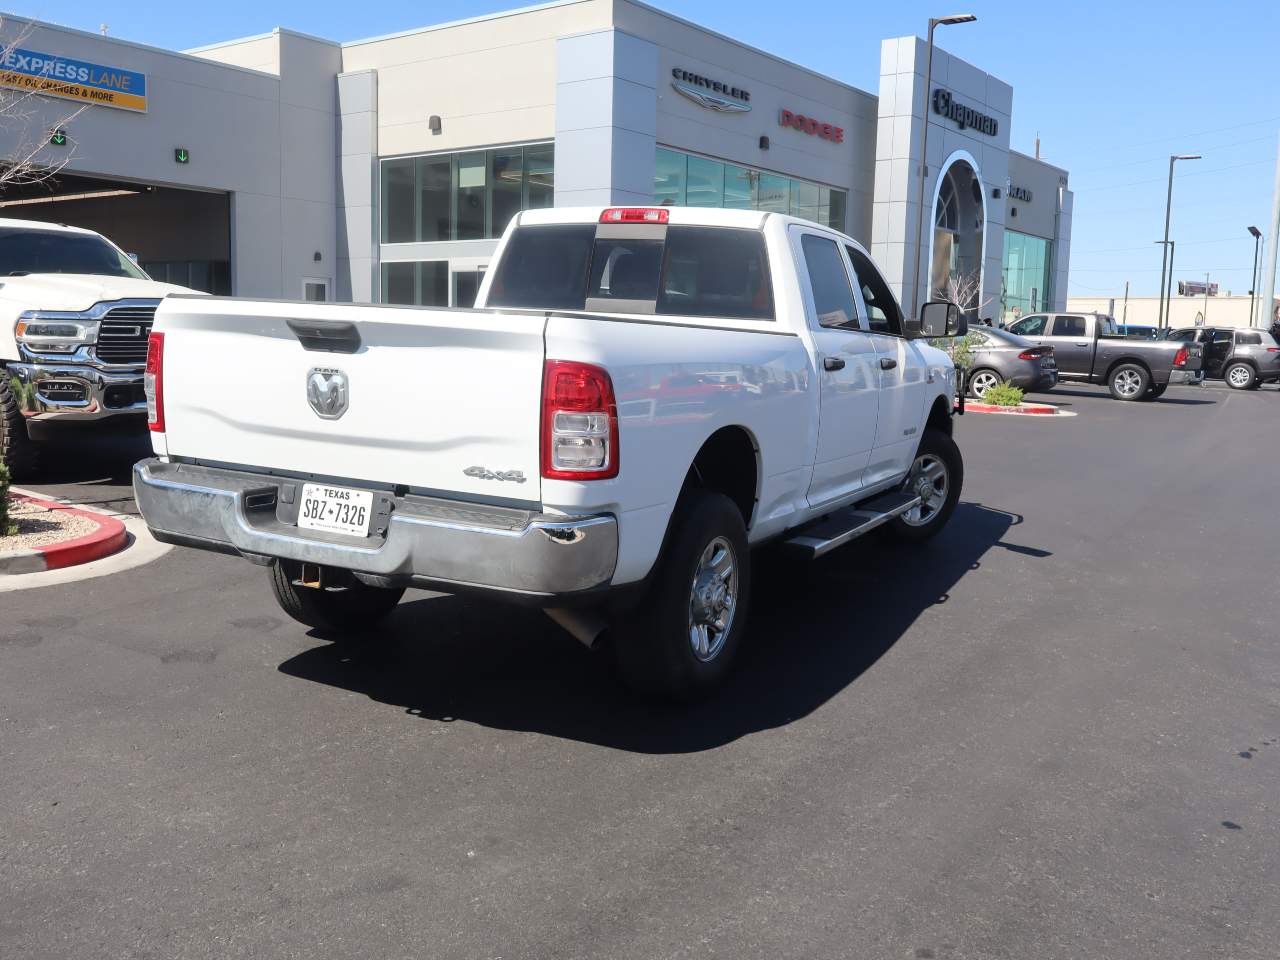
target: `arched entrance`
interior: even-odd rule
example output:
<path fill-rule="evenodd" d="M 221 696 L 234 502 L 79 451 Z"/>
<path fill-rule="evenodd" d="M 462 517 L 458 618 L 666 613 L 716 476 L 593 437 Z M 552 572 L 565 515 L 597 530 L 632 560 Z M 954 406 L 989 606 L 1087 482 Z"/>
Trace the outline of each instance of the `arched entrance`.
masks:
<path fill-rule="evenodd" d="M 985 193 L 976 161 L 966 151 L 956 151 L 945 162 L 935 188 L 933 229 L 930 258 L 929 299 L 953 300 L 970 315 L 970 319 L 976 319 L 981 306 L 985 244 L 984 226 L 986 218 Z"/>

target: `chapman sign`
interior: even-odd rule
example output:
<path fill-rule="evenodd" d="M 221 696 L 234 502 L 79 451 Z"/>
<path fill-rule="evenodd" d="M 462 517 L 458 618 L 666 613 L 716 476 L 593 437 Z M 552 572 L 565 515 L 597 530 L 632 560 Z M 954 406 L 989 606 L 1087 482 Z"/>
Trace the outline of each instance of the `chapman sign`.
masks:
<path fill-rule="evenodd" d="M 147 108 L 146 74 L 20 48 L 14 48 L 5 52 L 0 62 L 0 87 L 6 87 L 46 96 L 144 113 Z"/>
<path fill-rule="evenodd" d="M 955 121 L 961 129 L 971 128 L 992 137 L 998 135 L 998 124 L 997 120 L 955 100 L 950 92 L 942 89 L 935 89 L 932 99 L 934 112 Z"/>

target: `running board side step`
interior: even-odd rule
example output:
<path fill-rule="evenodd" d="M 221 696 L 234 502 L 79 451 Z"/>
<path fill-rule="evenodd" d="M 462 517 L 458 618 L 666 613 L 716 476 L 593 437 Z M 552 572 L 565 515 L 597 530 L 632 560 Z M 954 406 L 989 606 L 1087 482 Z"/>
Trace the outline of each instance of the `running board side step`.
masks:
<path fill-rule="evenodd" d="M 901 492 L 891 492 L 876 497 L 857 506 L 841 509 L 801 528 L 784 542 L 789 547 L 811 559 L 816 559 L 864 535 L 909 511 L 921 503 L 920 496 Z"/>

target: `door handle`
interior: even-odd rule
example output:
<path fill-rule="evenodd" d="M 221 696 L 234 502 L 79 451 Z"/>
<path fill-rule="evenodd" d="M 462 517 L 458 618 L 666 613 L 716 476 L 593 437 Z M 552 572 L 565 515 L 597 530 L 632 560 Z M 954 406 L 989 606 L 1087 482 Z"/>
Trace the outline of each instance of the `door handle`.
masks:
<path fill-rule="evenodd" d="M 881 370 L 889 370 L 894 369 L 897 365 L 897 360 L 890 358 L 880 358 L 879 363 Z"/>
<path fill-rule="evenodd" d="M 844 360 L 838 357 L 826 356 L 823 360 L 823 368 L 827 371 L 837 371 L 843 369 L 846 365 Z"/>
<path fill-rule="evenodd" d="M 1076 342 L 1075 345 L 1079 347 L 1086 347 L 1090 346 L 1090 342 Z"/>

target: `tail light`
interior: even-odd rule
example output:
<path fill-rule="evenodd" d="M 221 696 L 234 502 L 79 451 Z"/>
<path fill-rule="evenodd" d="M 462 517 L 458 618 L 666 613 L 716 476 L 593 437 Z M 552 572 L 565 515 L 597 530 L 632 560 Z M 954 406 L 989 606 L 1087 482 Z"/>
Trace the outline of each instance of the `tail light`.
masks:
<path fill-rule="evenodd" d="M 1189 355 L 1187 348 L 1183 346 L 1178 349 L 1173 360 L 1173 366 L 1177 368 L 1185 367 L 1188 361 Z"/>
<path fill-rule="evenodd" d="M 541 473 L 547 479 L 592 480 L 617 477 L 619 469 L 619 440 L 617 408 L 613 387 L 608 373 L 598 366 L 570 361 L 547 360 L 544 369 L 541 436 Z"/>
<path fill-rule="evenodd" d="M 669 210 L 664 208 L 610 208 L 603 211 L 600 217 L 600 223 L 641 223 L 666 224 L 669 220 Z"/>
<path fill-rule="evenodd" d="M 1274 353 L 1280 353 L 1280 347 L 1268 347 L 1265 352 Z"/>
<path fill-rule="evenodd" d="M 149 429 L 154 432 L 165 432 L 165 424 L 163 389 L 163 356 L 164 334 L 159 332 L 150 332 L 148 339 L 148 350 L 144 378 L 144 390 L 147 402 L 148 424 Z"/>
<path fill-rule="evenodd" d="M 1028 349 L 1023 351 L 1018 355 L 1018 359 L 1027 361 L 1044 359 L 1051 356 L 1052 350 L 1042 347 Z"/>

